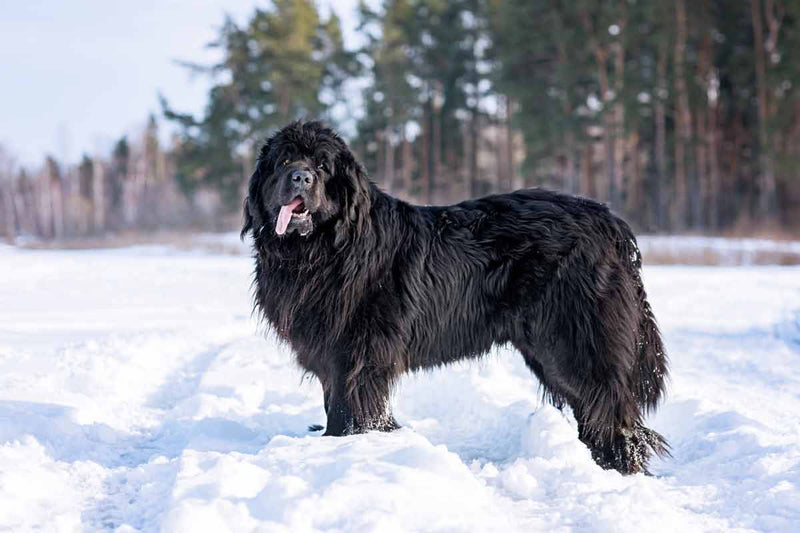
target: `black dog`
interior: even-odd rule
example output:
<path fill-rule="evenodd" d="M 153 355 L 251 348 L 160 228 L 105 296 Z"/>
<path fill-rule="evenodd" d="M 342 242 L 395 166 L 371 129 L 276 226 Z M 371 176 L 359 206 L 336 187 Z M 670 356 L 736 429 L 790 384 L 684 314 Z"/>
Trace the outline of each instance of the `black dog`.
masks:
<path fill-rule="evenodd" d="M 641 256 L 629 226 L 598 202 L 542 190 L 525 190 L 439 207 L 414 206 L 385 194 L 373 185 L 340 136 L 319 122 L 293 123 L 271 137 L 262 149 L 249 188 L 242 234 L 253 233 L 255 256 L 255 303 L 260 312 L 294 351 L 300 365 L 322 382 L 327 420 L 326 436 L 398 428 L 389 406 L 390 389 L 403 373 L 481 356 L 493 346 L 510 343 L 520 351 L 554 406 L 570 405 L 579 426 L 579 435 L 599 465 L 626 473 L 644 472 L 652 453 L 667 454 L 665 439 L 642 424 L 643 414 L 656 406 L 664 389 L 667 357 L 640 277 Z"/>

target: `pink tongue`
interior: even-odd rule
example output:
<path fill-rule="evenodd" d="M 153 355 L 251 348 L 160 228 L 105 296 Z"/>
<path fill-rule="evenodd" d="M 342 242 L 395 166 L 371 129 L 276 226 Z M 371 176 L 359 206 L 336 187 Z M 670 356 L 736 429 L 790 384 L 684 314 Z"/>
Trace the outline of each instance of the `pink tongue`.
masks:
<path fill-rule="evenodd" d="M 301 197 L 297 197 L 288 204 L 281 207 L 277 220 L 275 230 L 278 235 L 284 235 L 291 219 L 293 210 L 303 201 Z"/>

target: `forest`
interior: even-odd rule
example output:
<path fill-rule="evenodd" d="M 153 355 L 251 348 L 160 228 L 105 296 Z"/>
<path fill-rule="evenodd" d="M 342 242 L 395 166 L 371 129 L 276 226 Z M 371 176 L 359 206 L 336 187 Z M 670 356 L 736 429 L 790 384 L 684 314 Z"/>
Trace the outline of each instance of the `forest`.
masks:
<path fill-rule="evenodd" d="M 108 233 L 173 228 L 232 229 L 239 223 L 244 188 L 260 144 L 270 133 L 295 118 L 323 118 L 342 131 L 376 183 L 389 193 L 420 204 L 450 203 L 477 196 L 537 185 L 601 200 L 643 232 L 791 236 L 800 234 L 800 0 L 710 0 L 655 2 L 635 0 L 394 0 L 358 5 L 358 46 L 345 47 L 340 18 L 309 0 L 276 0 L 255 9 L 245 22 L 224 19 L 211 46 L 221 52 L 222 60 L 214 65 L 185 64 L 186 71 L 213 80 L 204 113 L 193 116 L 165 98 L 144 129 L 119 140 L 108 154 L 86 154 L 76 166 L 48 157 L 37 169 L 15 165 L 14 155 L 0 148 L 0 237 L 58 240 Z M 174 134 L 164 143 L 159 127 Z"/>

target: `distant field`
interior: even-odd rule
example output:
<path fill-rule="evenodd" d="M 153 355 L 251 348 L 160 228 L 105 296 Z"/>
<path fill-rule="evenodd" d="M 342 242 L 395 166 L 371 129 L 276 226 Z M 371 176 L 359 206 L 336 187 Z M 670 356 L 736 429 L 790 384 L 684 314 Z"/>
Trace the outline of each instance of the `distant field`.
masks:
<path fill-rule="evenodd" d="M 800 241 L 782 241 L 761 239 L 680 236 L 640 236 L 638 241 L 646 264 L 722 265 L 727 266 L 750 265 L 800 265 Z"/>
<path fill-rule="evenodd" d="M 728 266 L 765 265 L 800 265 L 800 241 L 793 241 L 747 238 L 730 238 L 687 236 L 658 236 L 644 235 L 637 238 L 646 265 L 705 265 Z M 178 250 L 189 250 L 238 255 L 250 254 L 249 243 L 242 243 L 237 232 L 219 233 L 189 233 L 163 232 L 152 234 L 128 234 L 75 240 L 58 243 L 21 239 L 18 244 L 22 247 L 36 249 L 86 249 L 157 245 L 165 245 Z"/>

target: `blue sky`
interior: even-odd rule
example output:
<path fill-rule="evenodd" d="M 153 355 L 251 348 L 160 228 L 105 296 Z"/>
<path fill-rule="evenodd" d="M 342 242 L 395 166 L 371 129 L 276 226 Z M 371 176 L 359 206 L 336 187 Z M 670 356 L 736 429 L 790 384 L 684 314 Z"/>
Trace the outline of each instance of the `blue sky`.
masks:
<path fill-rule="evenodd" d="M 219 56 L 205 47 L 228 12 L 237 20 L 245 20 L 255 7 L 266 3 L 252 0 L 145 0 L 135 1 L 71 0 L 27 0 L 3 2 L 0 18 L 0 142 L 25 165 L 38 165 L 47 152 L 74 163 L 82 153 L 105 153 L 114 141 L 126 133 L 137 131 L 145 122 L 149 112 L 159 112 L 158 93 L 164 94 L 176 109 L 199 112 L 203 109 L 208 82 L 200 78 L 192 78 L 187 71 L 173 62 L 178 59 L 212 64 Z M 325 13 L 331 3 L 342 20 L 346 43 L 353 43 L 357 0 L 334 1 L 317 2 Z"/>

